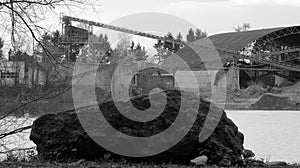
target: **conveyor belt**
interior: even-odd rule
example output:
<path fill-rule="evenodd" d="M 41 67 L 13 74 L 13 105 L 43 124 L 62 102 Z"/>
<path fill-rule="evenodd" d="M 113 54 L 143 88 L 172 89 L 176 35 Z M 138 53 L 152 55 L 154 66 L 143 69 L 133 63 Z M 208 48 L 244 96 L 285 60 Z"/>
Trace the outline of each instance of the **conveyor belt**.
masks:
<path fill-rule="evenodd" d="M 159 40 L 164 41 L 171 42 L 175 44 L 179 44 L 184 46 L 188 44 L 187 43 L 185 42 L 172 39 L 169 39 L 165 37 L 160 36 L 142 32 L 125 28 L 123 28 L 106 24 L 87 20 L 68 16 L 63 16 L 63 21 L 74 21 L 83 23 L 91 25 L 121 32 L 135 35 L 150 38 Z M 271 65 L 271 66 L 292 71 L 296 71 L 300 72 L 300 66 L 287 64 L 285 63 L 281 63 L 263 59 L 263 57 L 258 56 L 260 55 L 250 56 L 241 54 L 235 51 L 231 51 L 224 49 L 214 48 L 219 52 L 221 52 L 232 55 L 234 57 L 239 58 L 248 59 L 254 62 Z M 274 53 L 267 53 L 271 55 Z M 194 44 L 189 44 L 190 45 L 196 45 Z M 277 51 L 276 53 L 273 54 L 277 54 Z"/>

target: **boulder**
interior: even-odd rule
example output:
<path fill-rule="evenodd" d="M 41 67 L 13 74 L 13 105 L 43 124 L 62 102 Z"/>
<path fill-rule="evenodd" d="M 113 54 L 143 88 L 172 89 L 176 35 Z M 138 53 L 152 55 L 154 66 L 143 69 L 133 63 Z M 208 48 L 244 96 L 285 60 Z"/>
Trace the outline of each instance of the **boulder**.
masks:
<path fill-rule="evenodd" d="M 163 102 L 154 97 L 150 98 L 146 95 L 132 99 L 127 102 L 118 103 L 123 105 L 122 109 L 127 109 L 129 114 L 131 111 L 129 104 L 144 112 L 151 107 L 158 108 L 164 107 L 162 113 L 156 118 L 148 122 L 137 122 L 129 119 L 121 114 L 113 101 L 105 102 L 96 106 L 84 107 L 76 110 L 71 110 L 53 114 L 46 114 L 41 116 L 33 122 L 30 138 L 37 146 L 38 155 L 41 159 L 60 161 L 83 159 L 90 160 L 102 158 L 109 153 L 112 159 L 124 158 L 133 162 L 163 162 L 188 163 L 196 157 L 204 155 L 208 158 L 207 162 L 210 164 L 234 165 L 242 162 L 244 135 L 238 131 L 238 127 L 227 117 L 225 112 L 209 102 L 199 98 L 189 93 L 182 92 L 175 90 L 164 91 L 153 96 L 165 96 L 166 100 L 165 106 L 163 106 Z M 119 138 L 125 138 L 112 135 L 104 135 L 98 128 L 88 134 L 83 127 L 79 119 L 84 117 L 89 118 L 91 129 L 99 125 L 102 129 L 102 122 L 95 119 L 99 113 L 98 109 L 100 108 L 103 115 L 108 122 L 117 130 L 125 134 L 137 137 L 149 137 L 157 134 L 171 127 L 177 116 L 179 111 L 183 111 L 184 120 L 180 121 L 182 125 L 188 123 L 193 113 L 190 108 L 181 109 L 181 106 L 191 107 L 194 102 L 199 104 L 198 111 L 194 111 L 196 115 L 195 120 L 185 136 L 177 143 L 167 150 L 153 156 L 137 157 L 127 157 L 117 154 L 111 152 L 94 141 L 91 137 L 105 136 L 110 141 L 112 146 L 117 145 L 115 141 Z M 220 120 L 217 125 L 210 136 L 204 141 L 199 142 L 199 136 L 200 132 L 204 127 L 205 120 L 209 112 L 212 113 L 222 112 Z M 175 134 L 178 134 L 185 130 L 185 126 L 176 130 Z M 151 110 L 144 114 L 151 116 Z M 133 150 L 143 150 L 138 148 Z"/>

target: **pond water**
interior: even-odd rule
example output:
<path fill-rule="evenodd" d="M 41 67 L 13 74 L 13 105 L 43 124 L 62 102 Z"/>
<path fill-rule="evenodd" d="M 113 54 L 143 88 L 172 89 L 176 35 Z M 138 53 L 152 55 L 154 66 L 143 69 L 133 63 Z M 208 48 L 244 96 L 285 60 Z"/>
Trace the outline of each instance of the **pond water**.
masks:
<path fill-rule="evenodd" d="M 35 147 L 35 144 L 31 141 L 29 140 L 30 130 L 26 130 L 21 133 L 16 134 L 7 136 L 1 139 L 0 140 L 0 160 L 2 160 L 6 155 L 7 154 L 2 152 L 12 151 L 16 152 L 19 149 Z M 30 115 L 26 115 L 22 117 L 19 117 L 9 116 L 4 119 L 0 120 L 0 134 L 6 133 L 11 131 L 15 129 L 31 125 L 33 123 L 34 119 L 35 118 L 28 116 Z"/>
<path fill-rule="evenodd" d="M 239 129 L 245 136 L 245 142 L 244 146 L 251 150 L 255 153 L 257 158 L 260 158 L 274 160 L 281 160 L 286 161 L 290 163 L 300 163 L 300 111 L 230 111 L 226 110 L 228 117 L 232 119 Z"/>
<path fill-rule="evenodd" d="M 300 111 L 231 111 L 227 110 L 226 112 L 229 118 L 231 118 L 238 127 L 240 131 L 244 134 L 245 140 L 244 148 L 252 150 L 256 154 L 256 158 L 262 158 L 266 160 L 281 160 L 286 161 L 290 163 L 299 163 L 300 161 Z M 29 137 L 30 131 L 26 131 L 25 133 L 12 136 L 2 139 L 0 144 L 4 142 L 10 144 L 6 147 L 13 148 L 17 147 L 20 148 L 34 147 L 34 142 L 29 141 Z M 33 118 L 24 117 L 17 120 L 18 125 L 26 125 L 32 123 Z M 4 149 L 1 145 L 0 152 Z M 1 153 L 0 156 L 1 159 Z"/>

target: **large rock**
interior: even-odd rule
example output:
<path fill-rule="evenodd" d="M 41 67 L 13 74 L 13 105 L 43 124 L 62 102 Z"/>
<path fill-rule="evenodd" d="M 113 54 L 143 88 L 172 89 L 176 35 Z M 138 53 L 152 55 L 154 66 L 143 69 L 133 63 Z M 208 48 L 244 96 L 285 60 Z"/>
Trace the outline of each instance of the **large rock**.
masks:
<path fill-rule="evenodd" d="M 179 91 L 166 91 L 165 94 L 161 93 L 154 96 L 167 96 L 166 106 L 161 114 L 156 118 L 150 122 L 142 123 L 144 122 L 137 123 L 123 116 L 117 109 L 114 102 L 110 101 L 99 105 L 103 115 L 110 124 L 116 129 L 125 134 L 140 137 L 148 137 L 161 132 L 170 127 L 176 118 L 181 105 L 180 101 L 188 107 L 196 102 L 199 103 L 198 112 L 195 113 L 196 120 L 187 134 L 180 142 L 166 151 L 154 156 L 136 158 L 132 157 L 124 157 L 128 160 L 136 161 L 163 162 L 174 161 L 172 162 L 188 163 L 193 159 L 199 156 L 204 155 L 208 157 L 208 163 L 211 164 L 229 163 L 233 165 L 242 162 L 242 157 L 244 150 L 243 146 L 244 138 L 243 134 L 238 131 L 238 127 L 226 116 L 225 112 L 209 102 L 195 97 Z M 95 106 L 78 109 L 76 114 L 74 110 L 53 114 L 47 114 L 40 117 L 33 123 L 30 139 L 36 144 L 38 153 L 41 158 L 49 160 L 89 159 L 97 159 L 102 157 L 106 154 L 110 152 L 94 142 L 83 128 L 78 118 L 97 116 L 98 111 Z M 204 122 L 208 114 L 209 109 L 213 112 L 221 111 L 221 118 L 213 132 L 204 142 L 199 142 L 199 134 L 204 126 Z M 157 107 L 161 108 L 163 103 L 157 98 L 151 98 L 151 104 L 148 96 L 143 96 L 131 100 L 132 104 L 137 108 L 141 110 L 145 110 L 150 107 Z M 180 110 L 184 110 L 185 120 L 179 121 L 184 124 L 189 122 L 192 113 L 188 108 Z M 122 102 L 123 109 L 130 109 L 128 103 Z M 97 130 L 92 136 L 102 136 L 101 131 Z M 111 153 L 109 157 L 118 158 L 122 156 Z M 112 144 L 114 144 L 113 136 L 106 136 L 111 139 Z M 98 124 L 91 121 L 89 125 Z M 176 131 L 183 131 L 183 128 Z"/>

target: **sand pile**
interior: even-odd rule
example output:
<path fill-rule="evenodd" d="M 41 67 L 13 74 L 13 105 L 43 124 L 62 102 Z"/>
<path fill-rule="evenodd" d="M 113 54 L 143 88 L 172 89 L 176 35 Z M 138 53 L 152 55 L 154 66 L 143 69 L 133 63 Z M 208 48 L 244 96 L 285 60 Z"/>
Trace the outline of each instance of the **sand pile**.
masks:
<path fill-rule="evenodd" d="M 244 90 L 243 89 L 239 97 L 242 98 L 256 98 L 262 95 L 266 92 L 266 88 L 265 90 L 262 86 L 258 85 L 251 85 L 248 87 Z"/>
<path fill-rule="evenodd" d="M 299 94 L 300 96 L 300 81 L 294 84 L 294 85 L 283 87 L 281 89 L 282 93 L 288 93 Z"/>
<path fill-rule="evenodd" d="M 264 110 L 296 110 L 300 108 L 299 103 L 298 103 L 289 97 L 285 97 L 277 96 L 271 94 L 267 94 L 263 96 L 255 103 L 250 106 L 251 109 Z"/>

